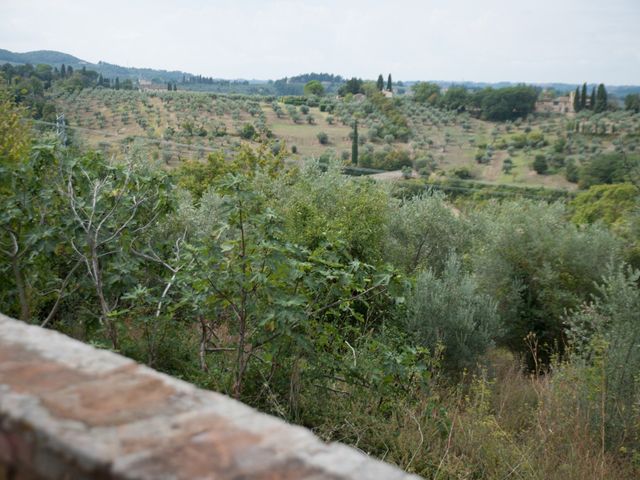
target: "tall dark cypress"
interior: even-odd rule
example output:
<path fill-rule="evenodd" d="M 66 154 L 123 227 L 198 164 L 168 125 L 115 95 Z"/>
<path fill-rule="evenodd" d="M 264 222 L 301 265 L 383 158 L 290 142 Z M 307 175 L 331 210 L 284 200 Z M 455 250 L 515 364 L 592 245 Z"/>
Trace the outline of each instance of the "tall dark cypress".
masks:
<path fill-rule="evenodd" d="M 352 153 L 351 158 L 354 165 L 358 165 L 358 124 L 356 119 L 354 122 L 352 140 Z"/>
<path fill-rule="evenodd" d="M 390 73 L 388 76 L 387 85 L 387 89 L 388 91 L 392 91 L 392 78 Z"/>
<path fill-rule="evenodd" d="M 384 80 L 382 74 L 380 74 L 377 80 L 377 88 L 380 92 L 381 91 L 384 89 Z"/>
<path fill-rule="evenodd" d="M 587 82 L 583 83 L 581 95 L 580 109 L 583 110 L 586 108 L 587 104 L 587 87 L 586 83 Z"/>
<path fill-rule="evenodd" d="M 579 112 L 581 108 L 580 91 L 579 87 L 576 87 L 576 89 L 573 101 L 573 106 L 575 113 Z"/>
<path fill-rule="evenodd" d="M 607 94 L 605 86 L 601 83 L 597 88 L 594 110 L 596 112 L 602 112 L 606 111 L 607 107 Z"/>
<path fill-rule="evenodd" d="M 594 85 L 590 98 L 590 103 L 589 107 L 592 111 L 593 110 L 595 109 L 596 101 L 596 88 Z"/>

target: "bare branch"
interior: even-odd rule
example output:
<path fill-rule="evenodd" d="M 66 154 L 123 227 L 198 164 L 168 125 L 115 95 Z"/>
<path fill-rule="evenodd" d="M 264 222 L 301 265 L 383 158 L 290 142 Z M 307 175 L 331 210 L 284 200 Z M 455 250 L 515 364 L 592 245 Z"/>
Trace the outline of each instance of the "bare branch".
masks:
<path fill-rule="evenodd" d="M 59 293 L 57 299 L 45 320 L 39 325 L 44 328 L 50 322 L 57 312 L 61 301 L 64 297 L 63 293 L 65 289 L 73 274 L 82 263 L 82 259 L 79 259 L 66 276 L 63 282 L 58 291 Z"/>

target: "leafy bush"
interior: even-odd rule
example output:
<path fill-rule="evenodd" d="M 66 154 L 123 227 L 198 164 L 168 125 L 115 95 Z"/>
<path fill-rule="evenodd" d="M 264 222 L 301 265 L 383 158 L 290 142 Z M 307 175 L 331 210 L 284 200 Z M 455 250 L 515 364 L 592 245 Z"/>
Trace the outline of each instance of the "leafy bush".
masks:
<path fill-rule="evenodd" d="M 241 137 L 248 140 L 252 140 L 255 136 L 257 132 L 256 131 L 255 127 L 251 124 L 246 124 L 245 123 L 239 133 Z"/>
<path fill-rule="evenodd" d="M 449 255 L 453 253 L 463 255 L 469 246 L 469 226 L 454 214 L 450 206 L 445 203 L 445 197 L 440 193 L 434 192 L 420 194 L 405 200 L 399 205 L 391 217 L 387 242 L 385 250 L 387 260 L 409 273 L 422 269 L 431 269 L 437 274 L 443 271 Z"/>
<path fill-rule="evenodd" d="M 359 155 L 359 164 L 364 167 L 385 170 L 398 170 L 405 166 L 411 167 L 412 163 L 409 154 L 406 150 L 388 148 L 390 149 L 384 150 L 368 151 L 366 150 Z"/>
<path fill-rule="evenodd" d="M 453 371 L 457 371 L 474 366 L 478 359 L 493 343 L 493 339 L 500 335 L 501 329 L 496 303 L 488 295 L 480 293 L 474 278 L 464 271 L 456 255 L 450 255 L 440 277 L 431 270 L 419 273 L 414 287 L 407 300 L 407 310 L 406 327 L 418 344 L 429 348 L 431 352 L 437 351 L 438 344 L 444 346 L 444 364 Z"/>
<path fill-rule="evenodd" d="M 560 203 L 550 204 L 521 200 L 492 205 L 480 210 L 473 221 L 485 233 L 476 237 L 478 242 L 473 251 L 474 269 L 483 291 L 491 294 L 499 303 L 499 311 L 505 322 L 506 330 L 503 342 L 515 351 L 526 351 L 524 338 L 532 331 L 540 343 L 540 359 L 548 361 L 552 352 L 563 351 L 565 335 L 562 317 L 565 311 L 575 308 L 595 292 L 595 283 L 607 272 L 611 262 L 619 263 L 621 259 L 621 242 L 605 228 L 595 225 L 579 228 L 566 222 L 566 207 Z"/>
<path fill-rule="evenodd" d="M 465 167 L 459 167 L 450 171 L 450 174 L 454 177 L 463 180 L 470 179 L 474 178 L 474 174 L 469 168 Z"/>
<path fill-rule="evenodd" d="M 579 187 L 585 189 L 593 185 L 602 184 L 622 183 L 627 180 L 630 172 L 640 164 L 640 157 L 636 156 L 627 156 L 617 153 L 611 154 L 597 155 L 584 164 L 580 171 Z"/>
<path fill-rule="evenodd" d="M 325 145 L 326 145 L 329 143 L 329 139 L 328 135 L 324 132 L 319 132 L 317 135 L 318 140 L 320 144 Z"/>
<path fill-rule="evenodd" d="M 587 375 L 582 380 L 585 403 L 590 404 L 593 412 L 592 423 L 597 432 L 606 425 L 605 433 L 610 447 L 618 449 L 626 446 L 640 452 L 640 434 L 631 434 L 640 422 L 640 413 L 637 408 L 640 397 L 640 348 L 638 342 L 640 338 L 640 324 L 637 319 L 640 306 L 639 271 L 628 271 L 618 268 L 610 271 L 605 277 L 591 303 L 583 305 L 568 317 L 569 338 L 575 354 L 585 363 Z"/>
<path fill-rule="evenodd" d="M 277 210 L 281 213 L 289 240 L 312 250 L 322 248 L 327 244 L 343 245 L 347 252 L 355 258 L 364 261 L 371 262 L 382 257 L 384 240 L 389 212 L 389 195 L 373 181 L 362 180 L 342 175 L 340 165 L 329 162 L 327 170 L 323 172 L 319 165 L 312 164 L 305 168 L 290 188 L 280 188 L 277 203 Z"/>
<path fill-rule="evenodd" d="M 542 155 L 536 155 L 536 156 L 532 165 L 534 170 L 540 175 L 547 173 L 548 169 L 548 164 L 546 158 Z"/>

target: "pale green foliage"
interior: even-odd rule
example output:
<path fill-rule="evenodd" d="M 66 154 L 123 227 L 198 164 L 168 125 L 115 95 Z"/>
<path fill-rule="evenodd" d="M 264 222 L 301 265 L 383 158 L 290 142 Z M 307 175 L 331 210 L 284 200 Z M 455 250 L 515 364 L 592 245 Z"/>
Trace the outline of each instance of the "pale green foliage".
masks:
<path fill-rule="evenodd" d="M 182 190 L 177 192 L 177 207 L 172 226 L 181 226 L 186 229 L 191 235 L 204 238 L 215 235 L 220 220 L 223 213 L 223 200 L 213 187 L 209 187 L 202 195 L 196 204 L 192 196 L 187 190 Z"/>
<path fill-rule="evenodd" d="M 572 219 L 575 223 L 581 224 L 586 223 L 591 223 L 600 220 L 609 225 L 613 225 L 619 222 L 624 222 L 627 214 L 631 211 L 640 207 L 640 192 L 633 184 L 627 183 L 626 184 L 598 185 L 590 187 L 588 191 L 580 193 L 572 202 L 574 213 Z"/>
<path fill-rule="evenodd" d="M 438 193 L 427 193 L 403 201 L 394 211 L 390 218 L 389 233 L 385 251 L 387 260 L 408 272 L 412 272 L 417 269 L 432 269 L 437 272 L 442 272 L 449 252 L 461 254 L 466 251 L 469 241 L 469 225 L 455 214 L 451 206 L 446 204 L 443 195 Z"/>
<path fill-rule="evenodd" d="M 413 335 L 414 341 L 434 351 L 440 343 L 444 346 L 444 364 L 454 371 L 458 371 L 462 368 L 475 366 L 476 360 L 492 345 L 493 341 L 501 332 L 500 321 L 497 311 L 497 304 L 488 296 L 478 292 L 476 280 L 463 270 L 459 260 L 454 254 L 447 259 L 440 278 L 431 270 L 419 273 L 413 290 L 407 301 L 407 310 L 406 327 Z"/>
<path fill-rule="evenodd" d="M 26 115 L 25 109 L 16 105 L 11 99 L 9 94 L 4 88 L 0 88 L 0 167 L 14 165 L 20 161 L 28 154 L 29 146 L 31 142 L 28 128 L 24 128 L 22 124 L 23 119 Z"/>
<path fill-rule="evenodd" d="M 587 223 L 602 222 L 608 226 L 626 242 L 626 260 L 635 267 L 640 266 L 640 192 L 636 186 L 627 183 L 625 184 L 601 185 L 592 186 L 588 191 L 579 194 L 571 203 L 573 211 L 572 221 L 579 224 Z"/>
<path fill-rule="evenodd" d="M 389 203 L 390 197 L 387 191 L 371 180 L 348 177 L 341 174 L 339 165 L 333 164 L 324 172 L 316 164 L 305 167 L 289 188 L 281 190 L 277 208 L 283 216 L 287 238 L 292 242 L 297 243 L 313 250 L 324 245 L 343 245 L 351 256 L 370 262 L 382 258 L 383 242 L 390 211 Z"/>
<path fill-rule="evenodd" d="M 569 316 L 567 320 L 569 327 L 568 336 L 576 356 L 585 362 L 585 372 L 590 374 L 584 376 L 585 400 L 597 403 L 600 399 L 605 402 L 605 418 L 601 418 L 602 410 L 595 407 L 598 422 L 604 422 L 609 441 L 615 442 L 617 447 L 626 442 L 633 443 L 634 448 L 640 448 L 640 437 L 632 434 L 640 419 L 640 413 L 637 408 L 640 398 L 640 318 L 640 290 L 638 286 L 640 272 L 618 268 L 611 271 L 603 280 L 592 302 L 584 305 Z"/>

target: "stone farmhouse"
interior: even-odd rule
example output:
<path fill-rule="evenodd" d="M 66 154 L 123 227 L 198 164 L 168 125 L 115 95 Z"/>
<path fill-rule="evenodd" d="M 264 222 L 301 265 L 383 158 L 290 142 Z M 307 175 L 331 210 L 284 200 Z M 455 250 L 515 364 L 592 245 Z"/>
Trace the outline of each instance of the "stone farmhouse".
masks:
<path fill-rule="evenodd" d="M 573 105 L 574 103 L 575 92 L 572 91 L 567 95 L 555 97 L 549 91 L 545 91 L 541 93 L 539 98 L 535 105 L 535 111 L 542 113 L 550 113 L 573 114 L 575 113 Z"/>

